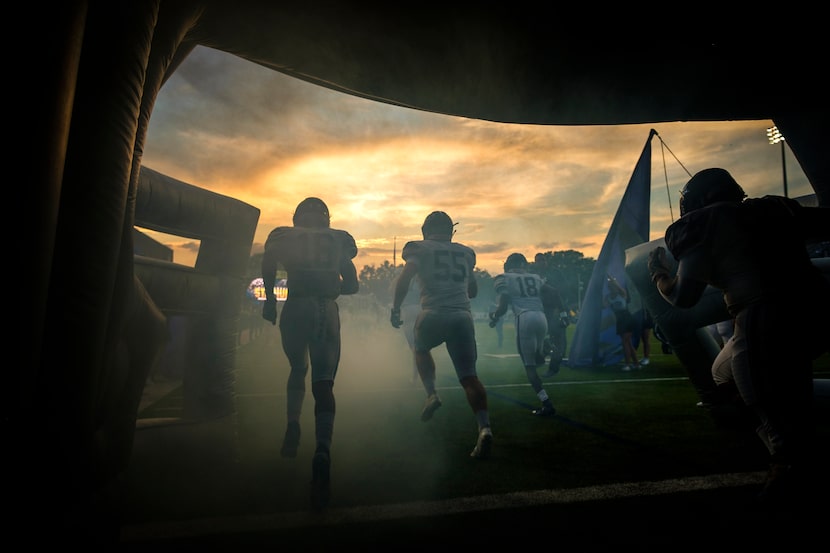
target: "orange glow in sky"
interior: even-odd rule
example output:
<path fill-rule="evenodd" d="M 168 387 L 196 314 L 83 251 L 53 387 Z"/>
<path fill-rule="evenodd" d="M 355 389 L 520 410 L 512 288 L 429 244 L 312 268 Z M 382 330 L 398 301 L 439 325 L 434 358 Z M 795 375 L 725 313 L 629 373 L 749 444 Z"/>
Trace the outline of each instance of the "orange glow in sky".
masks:
<path fill-rule="evenodd" d="M 771 146 L 765 133 L 772 121 L 699 122 L 612 126 L 551 126 L 503 124 L 418 111 L 352 97 L 300 81 L 222 52 L 198 46 L 165 84 L 154 106 L 142 164 L 182 181 L 258 206 L 261 214 L 251 253 L 259 253 L 268 234 L 275 226 L 290 225 L 294 207 L 307 196 L 318 196 L 329 205 L 333 227 L 350 231 L 359 247 L 356 267 L 391 262 L 407 240 L 419 239 L 422 219 L 433 210 L 445 210 L 458 224 L 455 240 L 471 246 L 478 255 L 478 267 L 497 275 L 507 254 L 571 250 L 596 258 L 652 127 L 660 135 L 652 140 L 651 239 L 662 236 L 666 226 L 678 217 L 678 193 L 691 173 L 714 165 L 729 170 L 750 196 L 783 193 L 780 146 Z M 814 193 L 796 160 L 787 149 L 787 176 L 790 197 Z M 174 248 L 174 261 L 192 265 L 199 246 L 189 239 L 165 236 L 159 240 Z"/>

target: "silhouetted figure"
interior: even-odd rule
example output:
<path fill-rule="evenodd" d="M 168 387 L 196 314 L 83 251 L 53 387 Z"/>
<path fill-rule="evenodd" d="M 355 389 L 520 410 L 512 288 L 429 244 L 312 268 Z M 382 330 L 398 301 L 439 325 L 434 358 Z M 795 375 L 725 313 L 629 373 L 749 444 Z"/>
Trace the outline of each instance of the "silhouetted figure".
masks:
<path fill-rule="evenodd" d="M 359 287 L 356 269 L 352 261 L 358 252 L 355 241 L 347 231 L 331 229 L 328 207 L 321 199 L 309 197 L 298 204 L 293 217 L 293 227 L 277 227 L 267 237 L 262 264 L 262 271 L 266 297 L 261 316 L 273 324 L 277 324 L 277 303 L 273 292 L 278 264 L 287 271 L 288 297 L 284 303 L 279 323 L 282 346 L 290 364 L 290 372 L 287 384 L 287 427 L 281 450 L 282 457 L 296 457 L 300 438 L 300 418 L 305 395 L 305 380 L 311 363 L 311 385 L 314 401 L 316 447 L 312 463 L 311 501 L 313 509 L 320 510 L 328 505 L 330 493 L 330 453 L 335 415 L 334 382 L 340 359 L 341 343 L 339 307 L 335 300 L 342 294 L 356 294 Z"/>
<path fill-rule="evenodd" d="M 608 275 L 607 279 L 608 291 L 604 302 L 611 308 L 615 317 L 615 329 L 621 340 L 625 363 L 621 370 L 627 372 L 641 367 L 637 360 L 637 354 L 633 344 L 633 335 L 638 326 L 628 307 L 629 299 L 628 293 L 613 276 Z"/>
<path fill-rule="evenodd" d="M 658 247 L 648 255 L 650 276 L 665 299 L 679 307 L 691 307 L 699 301 L 707 284 L 722 290 L 728 312 L 734 317 L 734 332 L 713 364 L 713 379 L 725 396 L 739 398 L 757 420 L 757 433 L 769 452 L 769 473 L 760 498 L 775 498 L 797 489 L 794 482 L 808 475 L 814 441 L 812 360 L 830 348 L 830 286 L 808 256 L 806 243 L 826 239 L 830 233 L 830 208 L 804 207 L 794 200 L 778 196 L 750 198 L 725 169 L 715 168 L 700 171 L 689 180 L 681 192 L 680 219 L 666 229 L 665 244 L 678 263 L 676 274 L 670 271 L 665 249 Z"/>

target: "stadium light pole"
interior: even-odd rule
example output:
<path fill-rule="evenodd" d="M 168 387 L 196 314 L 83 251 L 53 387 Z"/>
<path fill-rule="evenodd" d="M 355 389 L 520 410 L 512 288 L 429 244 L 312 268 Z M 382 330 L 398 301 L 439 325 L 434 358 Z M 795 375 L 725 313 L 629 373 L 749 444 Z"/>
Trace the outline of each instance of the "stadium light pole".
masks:
<path fill-rule="evenodd" d="M 773 145 L 780 143 L 781 147 L 781 153 L 783 177 L 783 182 L 784 196 L 788 198 L 788 188 L 785 155 L 785 138 L 777 128 L 777 126 L 774 126 L 767 129 L 767 134 L 770 144 Z"/>

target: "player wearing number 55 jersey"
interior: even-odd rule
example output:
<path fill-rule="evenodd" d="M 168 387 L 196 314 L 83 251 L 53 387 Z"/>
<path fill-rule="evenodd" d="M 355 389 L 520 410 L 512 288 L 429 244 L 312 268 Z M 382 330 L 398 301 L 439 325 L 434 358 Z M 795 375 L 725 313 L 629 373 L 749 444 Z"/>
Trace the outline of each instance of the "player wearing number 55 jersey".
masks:
<path fill-rule="evenodd" d="M 287 383 L 287 427 L 281 451 L 283 457 L 296 457 L 300 438 L 300 417 L 305 395 L 305 380 L 311 363 L 311 386 L 314 399 L 316 449 L 312 462 L 312 478 L 311 499 L 313 508 L 319 510 L 327 506 L 329 499 L 330 450 L 335 416 L 335 402 L 333 386 L 340 359 L 341 345 L 339 308 L 335 300 L 342 294 L 356 294 L 359 287 L 353 259 L 357 253 L 355 241 L 348 232 L 329 228 L 330 220 L 328 208 L 322 200 L 311 197 L 300 202 L 295 210 L 292 227 L 278 227 L 270 233 L 265 244 L 262 268 L 266 299 L 261 316 L 273 324 L 277 324 L 277 311 L 274 287 L 278 263 L 287 271 L 288 296 L 279 321 L 282 346 L 290 365 L 290 372 Z"/>
<path fill-rule="evenodd" d="M 528 380 L 537 396 L 542 403 L 542 407 L 531 412 L 535 415 L 550 416 L 555 415 L 555 409 L 538 376 L 537 368 L 545 362 L 544 345 L 545 339 L 548 334 L 548 326 L 543 299 L 549 296 L 546 292 L 546 287 L 551 288 L 539 275 L 527 272 L 528 263 L 526 257 L 520 253 L 514 253 L 509 255 L 504 264 L 504 273 L 496 276 L 494 280 L 495 291 L 498 295 L 498 308 L 491 315 L 490 327 L 494 327 L 510 306 L 515 316 L 516 343 Z"/>
<path fill-rule="evenodd" d="M 447 214 L 436 210 L 427 216 L 422 226 L 423 240 L 407 242 L 401 252 L 405 266 L 395 285 L 390 321 L 396 329 L 403 324 L 400 310 L 414 277 L 420 287 L 421 310 L 415 322 L 414 337 L 414 353 L 416 366 L 427 395 L 421 415 L 421 421 L 428 421 L 442 404 L 435 387 L 436 368 L 431 350 L 443 343 L 452 361 L 458 378 L 477 420 L 478 438 L 471 457 L 486 458 L 490 454 L 493 437 L 490 426 L 486 391 L 476 372 L 477 350 L 470 300 L 477 295 L 478 290 L 473 271 L 476 261 L 476 253 L 466 245 L 452 241 L 455 225 Z"/>

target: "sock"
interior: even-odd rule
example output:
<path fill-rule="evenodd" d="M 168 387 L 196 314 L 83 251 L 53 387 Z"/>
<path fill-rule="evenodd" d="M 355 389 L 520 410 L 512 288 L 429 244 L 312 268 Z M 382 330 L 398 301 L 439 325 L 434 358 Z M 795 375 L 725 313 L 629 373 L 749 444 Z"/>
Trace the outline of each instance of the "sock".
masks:
<path fill-rule="evenodd" d="M 315 415 L 316 447 L 317 451 L 322 450 L 329 451 L 331 446 L 333 434 L 333 428 L 335 413 L 333 412 L 320 412 Z"/>
<path fill-rule="evenodd" d="M 423 380 L 423 385 L 426 392 L 428 396 L 436 394 L 435 379 L 429 379 Z"/>
<path fill-rule="evenodd" d="M 487 410 L 481 410 L 476 412 L 476 418 L 479 430 L 486 427 L 490 427 L 489 414 Z"/>
<path fill-rule="evenodd" d="M 289 388 L 287 391 L 287 420 L 300 420 L 302 409 L 304 401 L 305 391 L 304 389 L 299 389 Z"/>

